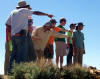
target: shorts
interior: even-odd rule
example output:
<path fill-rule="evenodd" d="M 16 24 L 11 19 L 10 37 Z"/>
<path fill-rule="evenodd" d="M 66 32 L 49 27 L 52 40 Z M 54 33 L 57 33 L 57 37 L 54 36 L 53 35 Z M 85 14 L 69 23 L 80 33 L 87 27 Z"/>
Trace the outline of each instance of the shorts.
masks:
<path fill-rule="evenodd" d="M 44 51 L 44 57 L 47 59 L 53 59 L 54 52 L 53 47 L 53 45 L 47 45 L 49 46 L 45 48 Z"/>

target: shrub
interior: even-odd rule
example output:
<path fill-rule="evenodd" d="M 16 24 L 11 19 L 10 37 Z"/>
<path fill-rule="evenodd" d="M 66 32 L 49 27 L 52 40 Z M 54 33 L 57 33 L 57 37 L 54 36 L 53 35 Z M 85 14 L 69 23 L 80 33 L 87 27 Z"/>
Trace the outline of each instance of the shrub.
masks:
<path fill-rule="evenodd" d="M 32 63 L 34 62 L 28 63 L 26 63 L 14 64 L 14 68 L 12 70 L 13 75 L 12 73 L 12 79 L 57 79 L 57 75 L 59 71 L 58 70 L 55 66 L 54 67 L 52 63 L 48 63 L 42 60 L 43 61 Z"/>
<path fill-rule="evenodd" d="M 25 63 L 15 64 L 13 70 L 12 68 L 13 76 L 12 74 L 13 78 L 14 79 L 35 79 L 39 73 L 39 69 L 40 70 L 35 64 L 31 62 L 32 63 Z"/>
<path fill-rule="evenodd" d="M 45 60 L 41 60 L 40 63 L 37 63 L 36 61 L 36 65 L 40 68 L 40 72 L 38 76 L 37 75 L 37 79 L 57 79 L 57 75 L 59 71 L 57 68 L 58 67 L 56 67 L 50 62 L 45 62 Z"/>
<path fill-rule="evenodd" d="M 90 74 L 87 68 L 78 66 L 71 66 L 73 67 L 66 68 L 62 71 L 64 72 L 61 72 L 62 77 L 65 79 L 90 79 Z"/>
<path fill-rule="evenodd" d="M 14 64 L 14 68 L 12 69 L 12 73 L 13 73 L 11 77 L 8 78 L 11 79 L 94 79 L 92 78 L 91 78 L 90 73 L 88 69 L 88 68 L 77 66 L 66 67 L 62 69 L 60 69 L 55 66 L 51 63 L 45 62 L 45 60 L 41 60 L 41 61 L 33 63 L 34 62 L 26 63 Z"/>

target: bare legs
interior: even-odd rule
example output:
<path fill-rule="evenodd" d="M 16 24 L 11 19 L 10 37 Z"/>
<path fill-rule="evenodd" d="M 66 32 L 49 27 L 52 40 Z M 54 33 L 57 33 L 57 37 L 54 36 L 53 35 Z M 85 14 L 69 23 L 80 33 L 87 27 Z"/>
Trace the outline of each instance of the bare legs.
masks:
<path fill-rule="evenodd" d="M 62 68 L 63 60 L 63 56 L 56 56 L 56 66 L 58 66 L 59 59 L 60 57 L 60 68 Z"/>

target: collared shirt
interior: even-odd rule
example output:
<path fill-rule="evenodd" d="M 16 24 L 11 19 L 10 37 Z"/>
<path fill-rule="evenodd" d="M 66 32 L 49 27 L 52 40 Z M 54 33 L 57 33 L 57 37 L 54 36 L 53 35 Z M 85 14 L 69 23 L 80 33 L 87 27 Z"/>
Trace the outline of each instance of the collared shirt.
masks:
<path fill-rule="evenodd" d="M 60 41 L 65 42 L 66 41 L 65 38 L 56 38 L 56 41 Z M 58 33 L 65 34 L 65 32 L 63 31 L 58 31 L 60 32 Z M 63 29 L 64 27 L 60 25 L 58 26 L 56 26 Z"/>
<path fill-rule="evenodd" d="M 28 16 L 31 16 L 33 12 L 33 11 L 30 10 L 26 8 L 23 8 L 19 9 L 13 10 L 8 18 L 8 21 L 7 19 L 6 24 L 11 25 L 11 34 L 12 36 L 21 31 L 22 29 L 28 31 Z"/>
<path fill-rule="evenodd" d="M 84 38 L 84 34 L 82 32 L 76 31 L 73 33 L 73 38 L 75 46 L 75 47 L 79 48 L 83 48 Z"/>
<path fill-rule="evenodd" d="M 43 27 L 38 27 L 40 28 L 36 28 L 34 31 L 33 29 L 32 36 L 35 50 L 40 50 L 44 51 L 45 46 L 46 48 L 46 44 L 47 44 L 50 37 L 50 36 L 62 38 L 66 38 L 68 36 L 63 34 L 58 33 L 53 30 L 49 30 L 45 32 L 44 31 Z M 42 40 L 37 40 L 33 38 L 36 36 L 38 37 Z"/>

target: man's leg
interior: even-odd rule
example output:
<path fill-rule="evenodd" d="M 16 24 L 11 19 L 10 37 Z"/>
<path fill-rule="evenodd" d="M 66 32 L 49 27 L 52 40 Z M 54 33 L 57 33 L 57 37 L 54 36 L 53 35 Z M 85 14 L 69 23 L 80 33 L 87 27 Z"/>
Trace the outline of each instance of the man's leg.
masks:
<path fill-rule="evenodd" d="M 45 47 L 44 52 L 44 57 L 46 60 L 46 62 L 49 57 L 49 48 L 47 47 Z"/>
<path fill-rule="evenodd" d="M 53 45 L 49 45 L 49 53 L 48 51 L 49 55 L 48 58 L 48 62 L 51 62 L 52 63 L 53 58 L 54 54 Z"/>
<path fill-rule="evenodd" d="M 78 63 L 78 49 L 76 47 L 73 55 L 73 61 L 74 65 L 77 65 Z"/>
<path fill-rule="evenodd" d="M 60 56 L 56 56 L 56 65 L 58 68 L 59 57 Z"/>
<path fill-rule="evenodd" d="M 26 62 L 27 60 L 27 43 L 26 41 L 25 43 L 26 39 L 25 37 L 18 36 L 20 37 L 14 36 L 12 38 L 12 47 L 13 45 L 12 52 L 10 58 L 10 64 L 8 69 L 8 73 L 12 73 L 11 72 L 13 65 L 14 59 L 15 61 L 15 63 Z"/>
<path fill-rule="evenodd" d="M 62 68 L 63 60 L 63 56 L 60 56 L 60 68 Z"/>
<path fill-rule="evenodd" d="M 72 60 L 73 52 L 72 45 L 70 45 L 69 50 L 69 52 L 67 56 L 67 66 L 68 66 L 72 65 Z"/>
<path fill-rule="evenodd" d="M 72 56 L 70 52 L 69 52 L 67 56 L 67 66 L 73 65 L 72 64 Z"/>
<path fill-rule="evenodd" d="M 29 61 L 35 61 L 36 60 L 36 56 L 34 48 L 34 44 L 33 44 L 30 34 L 28 37 L 28 41 L 27 39 L 28 43 L 28 57 Z"/>
<path fill-rule="evenodd" d="M 10 54 L 9 65 L 8 70 L 8 74 L 10 74 L 12 69 L 14 60 L 16 60 L 16 54 L 17 48 L 15 40 L 15 36 L 13 36 L 12 39 L 12 45 L 13 49 L 12 47 L 12 53 Z"/>
<path fill-rule="evenodd" d="M 36 60 L 39 61 L 40 61 L 41 57 L 40 50 L 35 50 L 36 54 Z"/>
<path fill-rule="evenodd" d="M 7 42 L 5 43 L 5 47 L 6 53 L 5 51 L 5 56 L 4 69 L 4 74 L 7 75 L 7 71 L 9 66 L 9 62 L 11 51 L 10 53 L 9 46 L 9 42 Z"/>
<path fill-rule="evenodd" d="M 72 44 L 69 44 L 70 48 L 69 46 L 69 52 L 67 58 L 67 64 L 68 66 L 72 65 L 72 60 L 73 52 L 73 48 Z"/>
<path fill-rule="evenodd" d="M 16 41 L 17 50 L 16 57 L 16 63 L 25 62 L 29 61 L 28 60 L 28 46 L 27 37 L 25 36 L 19 36 L 21 37 L 16 37 L 15 41 Z"/>
<path fill-rule="evenodd" d="M 82 49 L 79 49 L 79 53 L 78 60 L 79 65 L 82 66 L 82 62 L 83 56 Z"/>
<path fill-rule="evenodd" d="M 36 58 L 37 62 L 41 63 L 40 62 L 43 58 L 44 60 L 44 51 L 40 50 L 35 50 L 36 54 Z"/>

